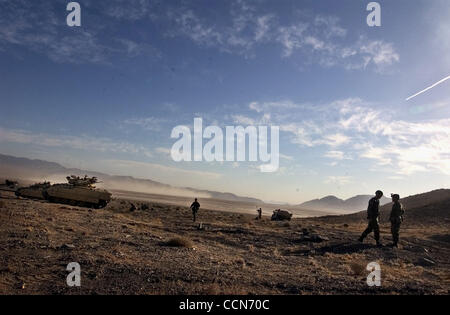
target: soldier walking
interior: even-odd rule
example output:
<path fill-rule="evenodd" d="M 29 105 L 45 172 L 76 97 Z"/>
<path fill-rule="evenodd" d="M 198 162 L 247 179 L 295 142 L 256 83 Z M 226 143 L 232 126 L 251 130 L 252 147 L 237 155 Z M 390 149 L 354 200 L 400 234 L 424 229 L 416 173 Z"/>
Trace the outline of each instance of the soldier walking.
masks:
<path fill-rule="evenodd" d="M 379 217 L 380 214 L 379 209 L 379 201 L 383 195 L 382 191 L 378 190 L 373 198 L 370 199 L 368 206 L 367 212 L 368 226 L 359 239 L 360 242 L 363 242 L 366 237 L 373 231 L 377 246 L 382 246 L 380 240 Z"/>
<path fill-rule="evenodd" d="M 257 210 L 258 214 L 257 220 L 261 220 L 262 218 L 262 208 L 260 208 Z"/>
<path fill-rule="evenodd" d="M 193 222 L 196 222 L 196 218 L 198 210 L 200 209 L 200 205 L 196 197 L 195 200 L 190 207 L 192 209 L 193 217 Z"/>
<path fill-rule="evenodd" d="M 403 206 L 399 201 L 401 197 L 397 194 L 392 194 L 391 196 L 394 204 L 393 204 L 390 216 L 391 227 L 391 231 L 393 240 L 392 247 L 398 247 L 399 235 L 400 228 L 401 224 L 403 221 L 403 216 L 405 212 Z"/>

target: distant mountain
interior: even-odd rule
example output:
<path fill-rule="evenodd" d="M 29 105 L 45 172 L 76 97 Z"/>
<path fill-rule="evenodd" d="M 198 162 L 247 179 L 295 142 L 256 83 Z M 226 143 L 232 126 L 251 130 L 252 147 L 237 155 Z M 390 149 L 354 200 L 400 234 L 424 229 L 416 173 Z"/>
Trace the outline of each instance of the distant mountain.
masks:
<path fill-rule="evenodd" d="M 137 192 L 176 196 L 222 199 L 221 200 L 244 202 L 259 204 L 263 204 L 264 202 L 255 198 L 238 196 L 234 194 L 214 191 L 194 189 L 195 188 L 176 187 L 148 179 L 139 179 L 129 176 L 114 176 L 98 172 L 65 167 L 57 163 L 40 160 L 35 160 L 4 155 L 0 154 L 0 178 L 22 179 L 23 180 L 39 182 L 39 181 L 66 182 L 65 177 L 69 175 L 85 176 L 83 175 L 95 176 L 102 182 L 99 186 L 113 190 L 125 190 Z"/>
<path fill-rule="evenodd" d="M 337 211 L 354 212 L 362 210 L 367 208 L 368 202 L 374 195 L 359 195 L 353 197 L 346 200 L 341 199 L 334 196 L 327 196 L 321 199 L 317 199 L 306 202 L 297 206 L 303 209 L 311 210 L 324 211 Z M 390 202 L 390 199 L 383 196 L 380 201 L 381 205 L 383 205 Z"/>

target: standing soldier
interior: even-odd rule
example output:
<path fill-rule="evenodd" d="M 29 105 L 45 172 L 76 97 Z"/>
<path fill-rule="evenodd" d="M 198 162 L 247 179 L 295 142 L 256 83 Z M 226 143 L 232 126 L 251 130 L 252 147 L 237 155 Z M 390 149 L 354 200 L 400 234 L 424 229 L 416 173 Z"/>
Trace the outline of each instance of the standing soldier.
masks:
<path fill-rule="evenodd" d="M 393 240 L 392 246 L 398 248 L 399 234 L 401 224 L 403 221 L 403 216 L 405 212 L 403 206 L 399 201 L 400 197 L 398 194 L 392 194 L 391 196 L 394 204 L 393 204 L 390 216 L 391 227 L 391 231 Z"/>
<path fill-rule="evenodd" d="M 367 212 L 368 226 L 366 230 L 362 234 L 358 241 L 362 242 L 373 230 L 377 246 L 382 246 L 380 241 L 379 218 L 380 213 L 379 210 L 379 201 L 383 195 L 382 191 L 378 190 L 373 198 L 369 202 Z"/>
<path fill-rule="evenodd" d="M 195 200 L 190 207 L 192 209 L 193 217 L 193 222 L 196 222 L 196 216 L 198 211 L 200 207 L 200 205 L 196 197 Z"/>
<path fill-rule="evenodd" d="M 262 218 L 262 208 L 260 208 L 257 210 L 258 214 L 257 220 L 261 220 Z"/>

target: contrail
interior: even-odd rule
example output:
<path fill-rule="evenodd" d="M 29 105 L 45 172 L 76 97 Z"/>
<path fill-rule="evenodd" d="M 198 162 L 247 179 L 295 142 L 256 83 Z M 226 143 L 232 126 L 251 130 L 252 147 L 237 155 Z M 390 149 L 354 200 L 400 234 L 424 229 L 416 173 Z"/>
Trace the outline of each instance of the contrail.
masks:
<path fill-rule="evenodd" d="M 414 95 L 407 98 L 406 101 L 408 101 L 413 98 L 429 90 L 446 81 L 450 79 L 450 76 L 447 77 L 441 80 L 430 86 Z"/>

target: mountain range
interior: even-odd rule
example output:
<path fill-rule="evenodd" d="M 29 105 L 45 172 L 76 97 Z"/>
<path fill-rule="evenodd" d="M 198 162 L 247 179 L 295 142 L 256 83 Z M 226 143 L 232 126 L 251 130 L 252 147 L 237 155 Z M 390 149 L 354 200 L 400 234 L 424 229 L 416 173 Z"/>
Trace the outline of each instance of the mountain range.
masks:
<path fill-rule="evenodd" d="M 326 210 L 341 211 L 346 211 L 351 212 L 363 210 L 367 208 L 368 202 L 374 195 L 360 195 L 344 200 L 339 198 L 335 196 L 327 196 L 321 199 L 317 199 L 305 202 L 297 206 L 303 209 L 322 211 Z M 392 200 L 384 196 L 380 199 L 380 206 L 388 203 Z"/>
<path fill-rule="evenodd" d="M 101 183 L 97 186 L 112 190 L 120 190 L 147 193 L 166 195 L 217 199 L 258 204 L 265 203 L 255 198 L 239 196 L 231 193 L 203 190 L 186 187 L 176 187 L 148 179 L 140 179 L 129 176 L 115 176 L 93 171 L 83 170 L 75 168 L 67 168 L 57 163 L 35 159 L 31 159 L 0 154 L 0 177 L 6 178 L 27 180 L 37 182 L 45 181 L 56 182 L 66 182 L 66 176 L 71 175 L 83 176 L 85 175 L 97 177 Z"/>
<path fill-rule="evenodd" d="M 7 178 L 27 180 L 37 182 L 43 181 L 60 182 L 66 182 L 65 177 L 69 175 L 87 176 L 95 176 L 102 182 L 99 186 L 112 190 L 120 190 L 174 196 L 187 197 L 210 198 L 231 201 L 235 201 L 255 204 L 260 205 L 265 203 L 261 200 L 250 197 L 240 196 L 230 193 L 196 189 L 187 187 L 176 187 L 148 179 L 140 179 L 129 176 L 120 176 L 110 175 L 98 172 L 83 170 L 75 168 L 67 168 L 57 163 L 35 159 L 31 159 L 0 154 L 0 177 Z M 372 195 L 359 195 L 354 197 L 344 200 L 334 196 L 327 196 L 321 199 L 312 200 L 292 207 L 304 210 L 321 211 L 328 211 L 344 213 L 356 212 L 367 208 L 367 204 Z M 381 206 L 390 202 L 389 198 L 383 197 L 381 200 Z"/>

